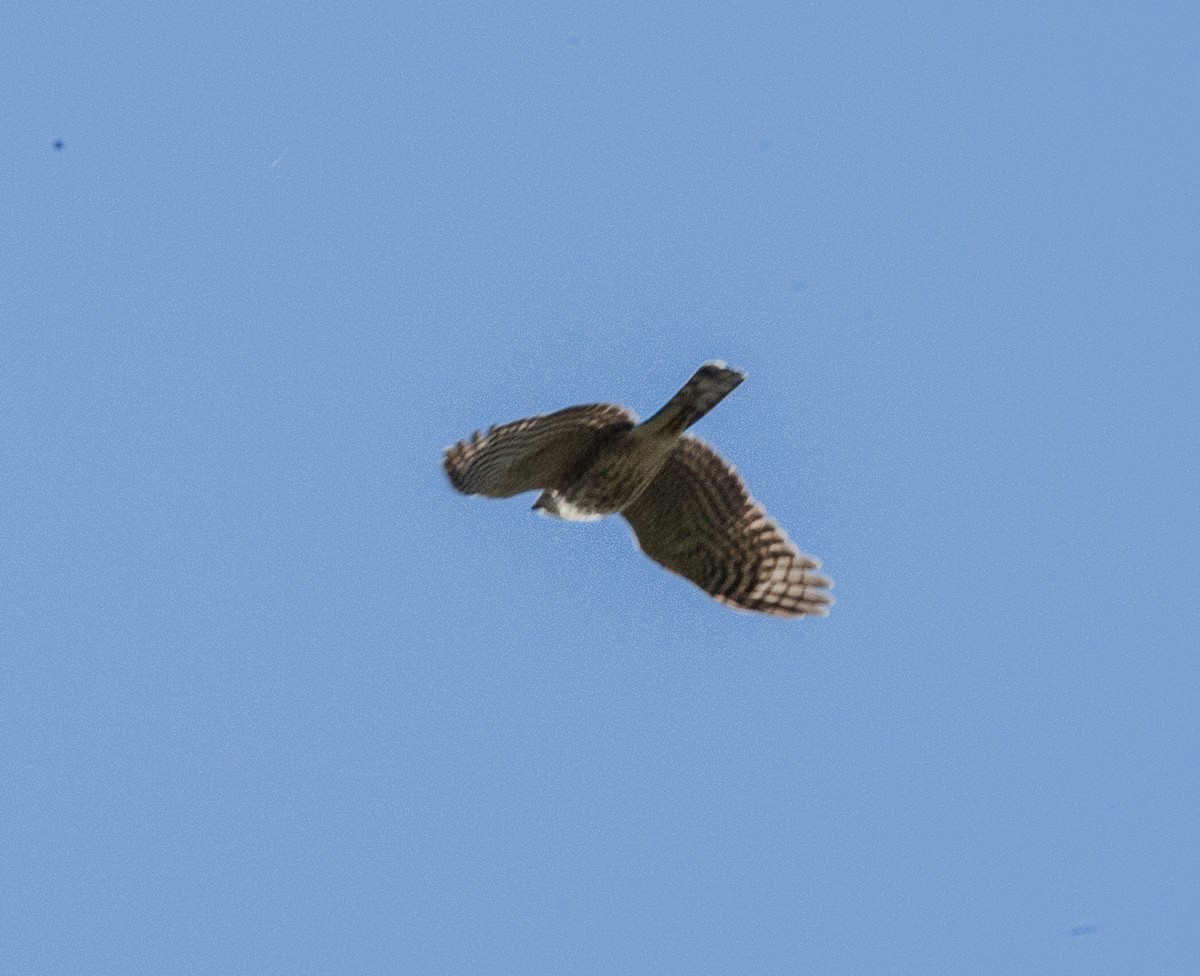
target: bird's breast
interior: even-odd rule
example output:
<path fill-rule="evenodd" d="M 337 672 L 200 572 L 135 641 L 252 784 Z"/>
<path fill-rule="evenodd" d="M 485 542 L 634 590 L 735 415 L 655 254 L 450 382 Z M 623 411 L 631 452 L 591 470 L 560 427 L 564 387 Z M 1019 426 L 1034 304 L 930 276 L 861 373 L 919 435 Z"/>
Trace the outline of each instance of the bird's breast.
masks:
<path fill-rule="evenodd" d="M 674 448 L 677 438 L 639 436 L 641 431 L 635 429 L 606 446 L 574 480 L 559 493 L 561 507 L 565 505 L 573 509 L 577 519 L 616 513 L 635 500 L 655 477 Z"/>

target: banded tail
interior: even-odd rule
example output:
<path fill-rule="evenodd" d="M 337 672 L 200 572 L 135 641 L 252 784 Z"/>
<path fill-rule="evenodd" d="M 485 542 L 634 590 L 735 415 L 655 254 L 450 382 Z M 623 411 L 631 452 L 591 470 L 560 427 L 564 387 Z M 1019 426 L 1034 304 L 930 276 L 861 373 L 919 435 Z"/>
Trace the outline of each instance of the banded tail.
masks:
<path fill-rule="evenodd" d="M 746 375 L 731 368 L 721 361 L 713 361 L 703 364 L 663 408 L 641 425 L 674 435 L 679 435 L 706 414 L 739 385 L 744 381 Z"/>

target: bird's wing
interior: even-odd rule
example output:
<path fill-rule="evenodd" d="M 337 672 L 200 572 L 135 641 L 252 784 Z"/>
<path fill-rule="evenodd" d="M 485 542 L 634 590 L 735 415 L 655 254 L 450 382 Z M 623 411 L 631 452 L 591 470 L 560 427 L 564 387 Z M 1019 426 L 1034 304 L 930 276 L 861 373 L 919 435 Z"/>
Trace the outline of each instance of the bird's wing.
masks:
<path fill-rule="evenodd" d="M 816 572 L 820 564 L 813 557 L 800 553 L 749 494 L 735 470 L 704 442 L 685 434 L 662 469 L 644 492 L 622 511 L 644 553 L 668 569 L 692 581 L 719 601 L 732 607 L 786 617 L 827 614 L 832 598 L 828 591 L 832 581 Z"/>
<path fill-rule="evenodd" d="M 533 489 L 561 489 L 583 459 L 614 433 L 632 428 L 637 418 L 626 408 L 609 403 L 572 407 L 553 413 L 491 427 L 485 435 L 478 432 L 446 449 L 442 465 L 453 487 L 464 494 L 503 499 Z"/>

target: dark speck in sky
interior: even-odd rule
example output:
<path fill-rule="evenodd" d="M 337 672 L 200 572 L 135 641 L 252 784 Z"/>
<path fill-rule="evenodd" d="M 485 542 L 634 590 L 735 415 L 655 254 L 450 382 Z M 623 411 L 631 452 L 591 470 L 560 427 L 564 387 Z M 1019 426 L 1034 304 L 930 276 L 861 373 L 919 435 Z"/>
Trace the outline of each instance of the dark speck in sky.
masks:
<path fill-rule="evenodd" d="M 65 144 L 63 140 L 57 140 L 53 142 L 53 147 L 56 151 L 60 151 L 64 148 Z"/>
<path fill-rule="evenodd" d="M 1093 924 L 1079 925 L 1071 927 L 1070 934 L 1075 937 L 1095 934 L 1098 930 L 1098 926 Z"/>

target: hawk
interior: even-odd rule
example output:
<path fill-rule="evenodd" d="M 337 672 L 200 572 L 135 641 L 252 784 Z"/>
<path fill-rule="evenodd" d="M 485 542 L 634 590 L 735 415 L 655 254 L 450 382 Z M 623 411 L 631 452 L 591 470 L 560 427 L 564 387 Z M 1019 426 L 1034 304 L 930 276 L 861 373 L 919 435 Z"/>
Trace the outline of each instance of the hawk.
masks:
<path fill-rule="evenodd" d="M 826 616 L 833 601 L 828 591 L 833 582 L 818 573 L 819 561 L 800 552 L 750 495 L 734 469 L 711 447 L 685 431 L 744 381 L 746 375 L 717 360 L 703 364 L 663 408 L 641 424 L 627 408 L 609 403 L 578 406 L 497 426 L 447 447 L 442 464 L 452 487 L 465 494 L 500 499 L 539 489 L 533 508 L 543 515 L 570 520 L 593 520 L 617 512 L 629 523 L 639 548 L 654 561 L 689 580 L 726 606 L 783 617 Z"/>

